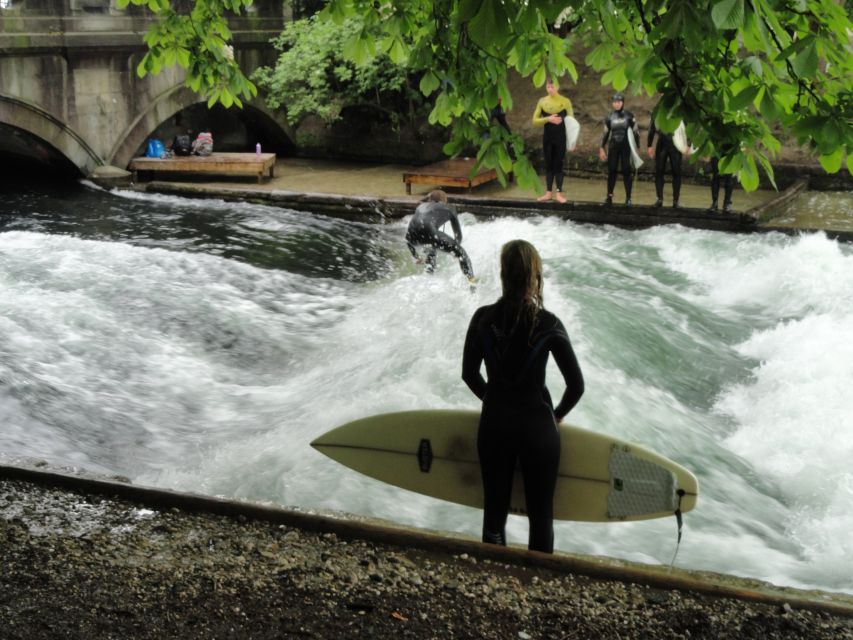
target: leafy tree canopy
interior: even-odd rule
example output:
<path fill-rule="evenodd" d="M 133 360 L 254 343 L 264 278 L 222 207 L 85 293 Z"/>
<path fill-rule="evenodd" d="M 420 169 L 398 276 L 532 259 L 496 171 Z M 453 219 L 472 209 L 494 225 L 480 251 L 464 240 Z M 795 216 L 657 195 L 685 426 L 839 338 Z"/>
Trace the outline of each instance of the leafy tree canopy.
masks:
<path fill-rule="evenodd" d="M 738 172 L 746 190 L 758 187 L 760 166 L 772 180 L 770 161 L 780 148 L 780 135 L 789 135 L 812 150 L 827 171 L 837 172 L 847 157 L 847 169 L 853 174 L 853 97 L 853 59 L 851 41 L 853 22 L 845 3 L 835 0 L 569 0 L 412 0 L 379 4 L 371 0 L 329 0 L 319 18 L 340 25 L 355 17 L 361 26 L 348 33 L 343 53 L 358 65 L 383 53 L 420 74 L 420 90 L 435 101 L 429 121 L 451 127 L 451 138 L 444 150 L 451 156 L 471 144 L 479 145 L 479 161 L 498 170 L 501 181 L 512 170 L 522 185 L 542 188 L 524 152 L 522 140 L 493 124 L 484 138 L 484 111 L 501 101 L 510 110 L 513 102 L 506 79 L 511 68 L 541 87 L 549 75 L 565 83 L 578 80 L 572 53 L 577 45 L 592 47 L 585 61 L 602 74 L 603 84 L 660 97 L 655 122 L 662 131 L 673 131 L 682 118 L 700 155 L 719 155 L 723 172 Z M 255 88 L 222 52 L 229 35 L 222 15 L 225 10 L 238 12 L 252 0 L 195 0 L 192 18 L 175 15 L 166 0 L 129 0 L 150 7 L 162 20 L 145 37 L 150 49 L 138 72 L 156 72 L 162 65 L 178 63 L 187 68 L 189 86 L 228 106 L 254 94 Z"/>
<path fill-rule="evenodd" d="M 315 16 L 290 22 L 273 44 L 281 52 L 275 67 L 261 67 L 251 77 L 265 92 L 267 105 L 272 108 L 285 107 L 288 121 L 295 126 L 307 115 L 317 115 L 329 124 L 339 119 L 341 110 L 349 106 L 364 106 L 386 115 L 396 124 L 400 114 L 395 109 L 398 102 L 406 102 L 408 86 L 407 68 L 391 61 L 387 55 L 381 54 L 372 57 L 357 65 L 346 58 L 349 34 L 363 31 L 363 21 L 357 17 L 347 18 L 341 26 Z M 420 95 L 412 90 L 416 99 Z"/>

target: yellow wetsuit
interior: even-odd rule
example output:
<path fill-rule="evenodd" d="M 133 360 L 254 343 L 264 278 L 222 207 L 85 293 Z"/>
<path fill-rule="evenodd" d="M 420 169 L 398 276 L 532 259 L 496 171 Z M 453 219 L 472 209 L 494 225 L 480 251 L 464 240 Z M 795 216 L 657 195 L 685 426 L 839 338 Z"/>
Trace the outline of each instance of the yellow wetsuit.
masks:
<path fill-rule="evenodd" d="M 561 94 L 543 96 L 537 103 L 532 121 L 535 125 L 540 126 L 544 125 L 543 136 L 543 150 L 546 168 L 546 187 L 550 192 L 555 179 L 558 192 L 562 191 L 563 179 L 563 162 L 566 149 L 566 130 L 563 121 L 559 125 L 548 122 L 548 116 L 556 114 L 564 118 L 573 116 L 572 102 Z"/>

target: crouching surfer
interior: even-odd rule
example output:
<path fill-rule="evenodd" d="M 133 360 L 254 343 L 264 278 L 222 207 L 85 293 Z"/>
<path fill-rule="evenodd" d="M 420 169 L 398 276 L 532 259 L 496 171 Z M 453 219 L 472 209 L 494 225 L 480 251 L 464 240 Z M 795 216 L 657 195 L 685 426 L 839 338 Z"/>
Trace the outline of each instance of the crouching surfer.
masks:
<path fill-rule="evenodd" d="M 528 549 L 553 553 L 553 504 L 560 460 L 560 437 L 557 425 L 578 402 L 584 391 L 584 380 L 566 330 L 560 320 L 543 307 L 542 261 L 536 249 L 526 241 L 516 240 L 503 245 L 501 253 L 502 295 L 496 303 L 479 308 L 471 319 L 464 346 L 462 378 L 483 404 L 477 439 L 484 491 L 483 542 L 506 545 L 505 527 L 509 510 L 516 462 L 520 461 L 529 525 Z M 553 355 L 565 381 L 566 389 L 555 409 L 544 380 L 549 353 Z M 484 360 L 488 381 L 479 372 Z"/>
<path fill-rule="evenodd" d="M 431 273 L 435 270 L 437 249 L 456 255 L 462 271 L 472 285 L 476 281 L 469 256 L 461 245 L 462 237 L 461 227 L 455 207 L 447 203 L 447 194 L 442 190 L 434 190 L 428 194 L 427 199 L 418 206 L 408 226 L 406 237 L 407 246 L 415 259 L 420 265 L 424 262 L 418 254 L 418 247 L 426 247 L 426 257 L 427 271 Z M 449 221 L 455 234 L 453 238 L 439 229 Z"/>

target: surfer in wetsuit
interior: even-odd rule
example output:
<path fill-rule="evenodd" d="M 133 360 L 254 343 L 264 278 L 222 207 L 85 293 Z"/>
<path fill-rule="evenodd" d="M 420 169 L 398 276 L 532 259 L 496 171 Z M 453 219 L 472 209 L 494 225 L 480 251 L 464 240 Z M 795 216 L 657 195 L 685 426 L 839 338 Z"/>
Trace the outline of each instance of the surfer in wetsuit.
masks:
<path fill-rule="evenodd" d="M 557 425 L 576 404 L 584 391 L 584 380 L 565 328 L 557 317 L 544 309 L 542 293 L 542 263 L 536 249 L 526 241 L 514 240 L 504 245 L 501 252 L 502 295 L 496 303 L 479 308 L 471 319 L 464 346 L 462 378 L 483 403 L 477 441 L 484 491 L 483 542 L 506 545 L 505 526 L 509 511 L 514 472 L 518 460 L 523 474 L 527 515 L 529 519 L 529 549 L 549 553 L 553 552 L 553 501 L 559 467 L 560 439 Z M 553 355 L 565 381 L 566 389 L 555 409 L 545 383 L 545 374 L 549 353 Z M 484 360 L 488 381 L 479 371 Z"/>
<path fill-rule="evenodd" d="M 719 169 L 719 158 L 715 156 L 710 158 L 710 167 L 712 175 L 711 182 L 711 188 L 712 202 L 709 211 L 716 212 L 718 209 L 718 200 L 721 181 L 723 184 L 724 194 L 723 211 L 727 213 L 731 212 L 732 204 L 732 197 L 734 185 L 734 176 L 731 174 L 720 174 Z"/>
<path fill-rule="evenodd" d="M 656 198 L 655 207 L 661 207 L 663 203 L 664 174 L 667 160 L 669 161 L 672 177 L 673 208 L 679 208 L 679 201 L 681 186 L 682 153 L 677 149 L 673 140 L 673 135 L 657 131 L 653 113 L 647 139 L 647 150 L 649 158 L 655 159 L 655 180 Z M 653 146 L 656 134 L 658 138 L 657 146 Z"/>
<path fill-rule="evenodd" d="M 455 207 L 447 203 L 447 194 L 441 190 L 434 190 L 428 194 L 427 199 L 418 206 L 408 226 L 406 237 L 407 246 L 418 264 L 424 263 L 418 253 L 418 246 L 427 246 L 426 253 L 427 272 L 433 273 L 436 265 L 436 254 L 438 249 L 454 254 L 459 261 L 461 270 L 472 284 L 476 281 L 469 257 L 461 245 L 462 237 L 461 227 Z M 455 240 L 439 229 L 449 221 L 452 224 Z"/>
<path fill-rule="evenodd" d="M 612 110 L 605 119 L 605 128 L 599 150 L 599 156 L 602 162 L 606 161 L 608 165 L 607 192 L 605 204 L 612 204 L 613 194 L 616 180 L 616 176 L 620 163 L 626 195 L 625 205 L 631 205 L 632 181 L 631 150 L 628 135 L 635 135 L 634 141 L 639 143 L 639 133 L 636 121 L 632 112 L 624 110 L 624 94 L 618 93 L 612 97 Z"/>
<path fill-rule="evenodd" d="M 552 197 L 552 186 L 556 180 L 556 192 L 555 199 L 561 203 L 565 203 L 566 199 L 561 192 L 564 180 L 563 165 L 566 148 L 566 131 L 563 118 L 573 117 L 573 108 L 570 100 L 559 94 L 559 87 L 551 80 L 547 80 L 546 85 L 547 95 L 538 101 L 532 120 L 534 125 L 543 126 L 543 150 L 546 168 L 546 193 L 537 199 L 542 202 L 549 201 Z"/>

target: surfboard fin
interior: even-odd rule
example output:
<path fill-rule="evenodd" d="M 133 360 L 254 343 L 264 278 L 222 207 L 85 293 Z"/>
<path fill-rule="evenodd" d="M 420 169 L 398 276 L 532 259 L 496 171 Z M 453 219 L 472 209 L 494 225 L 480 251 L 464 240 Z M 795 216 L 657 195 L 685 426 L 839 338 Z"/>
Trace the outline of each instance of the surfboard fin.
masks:
<path fill-rule="evenodd" d="M 683 515 L 681 509 L 681 501 L 686 492 L 682 489 L 678 489 L 677 492 L 678 500 L 678 504 L 674 514 L 676 518 L 677 526 L 677 541 L 676 548 L 669 566 L 669 573 L 673 569 L 682 538 L 683 526 Z"/>

